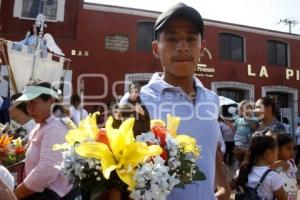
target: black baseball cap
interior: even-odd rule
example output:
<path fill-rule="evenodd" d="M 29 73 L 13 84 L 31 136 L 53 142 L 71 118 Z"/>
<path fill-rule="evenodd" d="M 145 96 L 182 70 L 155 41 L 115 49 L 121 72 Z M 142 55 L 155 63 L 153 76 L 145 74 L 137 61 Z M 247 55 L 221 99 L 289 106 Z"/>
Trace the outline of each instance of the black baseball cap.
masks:
<path fill-rule="evenodd" d="M 157 38 L 157 33 L 163 30 L 167 23 L 175 17 L 183 17 L 187 19 L 192 21 L 196 26 L 198 29 L 203 39 L 204 29 L 204 25 L 203 20 L 199 12 L 195 9 L 182 3 L 178 3 L 170 8 L 164 12 L 158 17 L 154 26 L 154 38 Z"/>

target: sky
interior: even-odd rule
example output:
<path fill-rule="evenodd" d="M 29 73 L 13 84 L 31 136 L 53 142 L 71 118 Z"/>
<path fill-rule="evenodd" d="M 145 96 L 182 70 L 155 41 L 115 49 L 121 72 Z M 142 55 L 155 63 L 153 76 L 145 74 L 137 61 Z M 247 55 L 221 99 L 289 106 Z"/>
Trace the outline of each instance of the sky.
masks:
<path fill-rule="evenodd" d="M 171 6 L 178 2 L 182 2 L 197 9 L 204 19 L 208 19 L 244 25 L 285 32 L 289 32 L 289 27 L 283 23 L 279 23 L 280 19 L 287 19 L 291 21 L 296 21 L 299 23 L 292 27 L 292 33 L 300 35 L 300 0 L 180 0 L 182 1 L 174 0 L 84 0 L 88 2 L 129 7 L 162 12 Z"/>

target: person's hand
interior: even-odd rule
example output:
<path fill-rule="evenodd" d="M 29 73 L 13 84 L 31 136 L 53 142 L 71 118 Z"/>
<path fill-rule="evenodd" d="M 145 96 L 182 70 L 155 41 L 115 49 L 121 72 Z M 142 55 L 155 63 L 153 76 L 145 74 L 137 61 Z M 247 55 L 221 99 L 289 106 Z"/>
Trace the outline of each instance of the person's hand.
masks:
<path fill-rule="evenodd" d="M 17 200 L 17 199 L 14 194 L 0 178 L 0 200 Z"/>
<path fill-rule="evenodd" d="M 142 107 L 140 106 L 142 105 L 136 104 L 135 107 L 135 111 L 141 115 L 144 116 L 145 114 L 145 113 Z"/>

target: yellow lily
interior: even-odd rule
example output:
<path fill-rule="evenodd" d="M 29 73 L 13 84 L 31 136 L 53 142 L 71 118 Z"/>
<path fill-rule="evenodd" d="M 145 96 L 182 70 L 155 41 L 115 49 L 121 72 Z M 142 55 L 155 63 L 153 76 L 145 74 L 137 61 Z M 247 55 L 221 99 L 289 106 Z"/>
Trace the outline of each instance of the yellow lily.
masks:
<path fill-rule="evenodd" d="M 68 143 L 72 145 L 76 142 L 83 142 L 89 138 L 90 139 L 94 140 L 99 130 L 98 125 L 97 127 L 96 116 L 100 113 L 92 113 L 94 114 L 90 115 L 80 122 L 77 128 L 71 130 L 70 129 L 65 137 L 65 138 Z"/>
<path fill-rule="evenodd" d="M 176 137 L 177 133 L 177 129 L 178 129 L 180 123 L 180 119 L 179 117 L 173 116 L 169 114 L 167 116 L 167 130 L 169 130 L 169 131 L 173 137 Z"/>
<path fill-rule="evenodd" d="M 173 137 L 177 140 L 180 147 L 184 149 L 182 150 L 186 153 L 192 153 L 197 157 L 199 157 L 200 153 L 200 149 L 197 145 L 196 139 L 187 135 L 178 135 L 177 130 L 179 126 L 180 122 L 180 118 L 169 114 L 167 116 L 167 129 L 168 131 L 171 135 Z M 162 123 L 161 125 L 163 125 Z"/>
<path fill-rule="evenodd" d="M 98 112 L 91 114 L 84 119 L 85 120 L 80 121 L 78 128 L 70 119 L 64 122 L 72 129 L 68 131 L 68 132 L 65 137 L 66 142 L 68 143 L 61 144 L 57 144 L 53 145 L 53 150 L 58 150 L 67 149 L 71 146 L 73 146 L 75 142 L 77 142 L 81 143 L 87 140 L 91 140 L 94 141 L 96 136 L 99 131 L 97 124 L 96 118 L 99 113 L 100 112 Z"/>
<path fill-rule="evenodd" d="M 149 146 L 143 142 L 136 142 L 133 134 L 132 130 L 134 123 L 134 118 L 128 119 L 122 123 L 119 129 L 114 129 L 112 126 L 113 119 L 110 116 L 106 123 L 106 132 L 110 145 L 110 149 L 106 144 L 98 142 L 84 142 L 77 147 L 76 148 L 76 152 L 80 155 L 84 157 L 91 158 L 95 158 L 101 160 L 102 170 L 103 176 L 108 180 L 112 171 L 116 170 L 117 173 L 120 179 L 128 185 L 128 189 L 130 190 L 134 189 L 136 183 L 133 179 L 137 166 L 141 163 L 147 160 L 149 157 L 159 155 L 161 154 L 162 150 L 160 146 L 154 145 Z"/>

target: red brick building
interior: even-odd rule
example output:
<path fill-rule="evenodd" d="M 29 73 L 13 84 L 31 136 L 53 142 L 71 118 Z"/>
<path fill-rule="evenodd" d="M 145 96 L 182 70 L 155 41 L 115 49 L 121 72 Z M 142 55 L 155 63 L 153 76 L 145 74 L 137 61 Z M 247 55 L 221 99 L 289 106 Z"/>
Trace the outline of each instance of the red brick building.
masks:
<path fill-rule="evenodd" d="M 72 80 L 74 88 L 83 83 L 84 78 L 84 92 L 88 97 L 84 100 L 87 102 L 110 101 L 115 90 L 118 95 L 124 94 L 124 84 L 120 81 L 135 80 L 145 83 L 154 71 L 162 71 L 159 61 L 154 58 L 151 51 L 151 46 L 153 27 L 155 20 L 159 13 L 150 11 L 112 6 L 85 3 L 80 0 L 47 0 L 39 7 L 50 20 L 46 22 L 48 26 L 45 32 L 51 33 L 68 58 L 71 59 Z M 298 117 L 298 110 L 299 106 L 298 93 L 300 86 L 300 36 L 298 35 L 227 23 L 209 20 L 205 20 L 205 30 L 204 37 L 206 41 L 207 51 L 201 62 L 196 73 L 206 87 L 215 91 L 219 94 L 239 101 L 246 99 L 253 101 L 262 96 L 271 95 L 276 99 L 281 109 L 282 116 L 286 116 L 295 128 Z M 1 6 L 0 17 L 0 37 L 10 40 L 18 41 L 24 38 L 26 32 L 33 23 L 32 15 L 37 11 L 32 7 L 37 0 L 24 0 L 12 1 L 0 1 Z"/>

